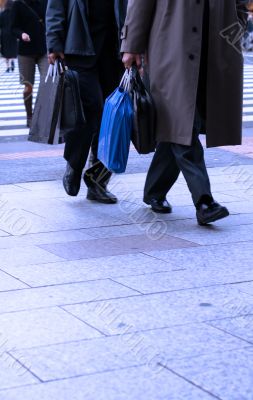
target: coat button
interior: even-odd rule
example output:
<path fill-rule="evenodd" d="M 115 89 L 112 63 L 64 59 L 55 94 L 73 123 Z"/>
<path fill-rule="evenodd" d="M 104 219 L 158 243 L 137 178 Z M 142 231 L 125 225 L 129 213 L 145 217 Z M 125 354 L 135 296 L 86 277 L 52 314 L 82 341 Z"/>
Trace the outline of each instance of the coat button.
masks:
<path fill-rule="evenodd" d="M 194 60 L 195 58 L 196 57 L 192 54 L 190 54 L 189 57 L 190 60 Z"/>
<path fill-rule="evenodd" d="M 192 32 L 197 33 L 198 31 L 197 27 L 193 27 L 192 30 Z"/>

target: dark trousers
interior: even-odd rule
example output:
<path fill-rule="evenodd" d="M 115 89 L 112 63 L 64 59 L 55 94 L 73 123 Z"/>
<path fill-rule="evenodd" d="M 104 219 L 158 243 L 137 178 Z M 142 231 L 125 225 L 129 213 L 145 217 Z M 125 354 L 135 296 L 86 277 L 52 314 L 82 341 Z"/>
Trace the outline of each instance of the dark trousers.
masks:
<path fill-rule="evenodd" d="M 179 176 L 180 171 L 182 172 L 192 196 L 195 206 L 202 202 L 206 202 L 207 204 L 213 199 L 211 192 L 210 183 L 204 159 L 204 151 L 198 137 L 198 133 L 194 132 L 191 146 L 182 145 L 166 142 L 161 142 L 158 145 L 148 172 L 144 190 L 144 201 L 149 200 L 153 198 L 163 200 Z"/>
<path fill-rule="evenodd" d="M 102 184 L 101 177 L 105 185 L 110 178 L 111 174 L 97 158 L 98 143 L 98 139 L 104 103 L 105 98 L 118 86 L 123 64 L 117 58 L 114 51 L 110 52 L 110 48 L 104 46 L 104 51 L 101 51 L 99 58 L 91 57 L 86 57 L 66 56 L 66 62 L 68 67 L 78 72 L 79 76 L 80 90 L 82 103 L 87 123 L 86 127 L 70 137 L 66 138 L 64 157 L 69 163 L 74 170 L 81 172 L 86 164 L 90 149 L 92 149 L 92 162 L 93 166 L 85 173 L 95 180 L 99 180 Z"/>

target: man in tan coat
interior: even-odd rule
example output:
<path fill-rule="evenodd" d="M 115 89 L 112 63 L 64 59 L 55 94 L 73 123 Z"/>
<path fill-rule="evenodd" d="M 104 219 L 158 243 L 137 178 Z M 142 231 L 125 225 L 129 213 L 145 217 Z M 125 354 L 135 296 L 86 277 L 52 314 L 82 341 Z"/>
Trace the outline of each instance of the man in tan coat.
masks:
<path fill-rule="evenodd" d="M 157 124 L 156 128 L 157 148 L 147 176 L 144 193 L 144 202 L 150 205 L 154 212 L 171 213 L 171 207 L 166 199 L 166 195 L 177 179 L 180 172 L 184 175 L 196 207 L 197 219 L 200 225 L 205 225 L 230 215 L 228 210 L 214 201 L 205 164 L 203 149 L 198 137 L 200 133 L 206 133 L 207 147 L 241 144 L 243 80 L 243 59 L 240 45 L 246 18 L 246 4 L 252 4 L 252 0 L 129 0 L 125 25 L 122 32 L 122 45 L 121 50 L 124 54 L 123 61 L 127 69 L 134 63 L 140 66 L 141 54 L 147 54 L 152 94 L 156 105 L 157 113 Z"/>

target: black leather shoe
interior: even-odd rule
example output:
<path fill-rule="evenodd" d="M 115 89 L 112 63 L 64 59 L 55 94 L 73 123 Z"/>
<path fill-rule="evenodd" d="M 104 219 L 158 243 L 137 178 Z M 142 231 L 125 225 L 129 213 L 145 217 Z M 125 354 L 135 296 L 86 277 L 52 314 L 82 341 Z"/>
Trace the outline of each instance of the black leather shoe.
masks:
<path fill-rule="evenodd" d="M 82 173 L 80 172 L 75 171 L 70 165 L 71 164 L 67 163 L 66 170 L 63 179 L 63 185 L 65 190 L 68 195 L 73 196 L 77 196 L 79 192 L 81 183 L 81 177 Z"/>
<path fill-rule="evenodd" d="M 149 205 L 151 205 L 151 208 L 154 212 L 159 213 L 167 214 L 172 212 L 172 207 L 168 202 L 166 199 L 162 200 L 158 200 L 153 198 L 154 199 L 146 200 L 144 198 L 144 202 Z"/>
<path fill-rule="evenodd" d="M 200 204 L 197 208 L 196 214 L 197 220 L 199 225 L 203 226 L 221 219 L 226 217 L 229 216 L 229 212 L 227 208 L 214 201 L 208 205 L 204 204 Z"/>
<path fill-rule="evenodd" d="M 109 192 L 106 188 L 106 187 L 95 185 L 88 187 L 87 195 L 87 199 L 90 200 L 96 201 L 100 203 L 109 204 L 116 204 L 117 202 L 118 201 L 116 196 Z"/>

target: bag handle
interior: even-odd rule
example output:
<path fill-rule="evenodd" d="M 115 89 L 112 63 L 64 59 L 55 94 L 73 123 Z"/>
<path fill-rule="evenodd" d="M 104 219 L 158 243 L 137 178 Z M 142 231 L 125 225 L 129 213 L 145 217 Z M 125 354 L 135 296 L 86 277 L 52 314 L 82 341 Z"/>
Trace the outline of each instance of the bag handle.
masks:
<path fill-rule="evenodd" d="M 132 68 L 128 69 L 126 69 L 120 82 L 119 87 L 123 89 L 125 91 L 129 92 L 131 88 L 131 87 L 133 72 Z"/>
<path fill-rule="evenodd" d="M 54 64 L 50 64 L 48 70 L 45 80 L 45 84 L 47 82 L 49 77 L 52 77 L 52 81 L 53 83 L 55 82 L 55 78 L 59 75 L 62 75 L 67 69 L 63 60 L 59 58 L 57 58 Z"/>

